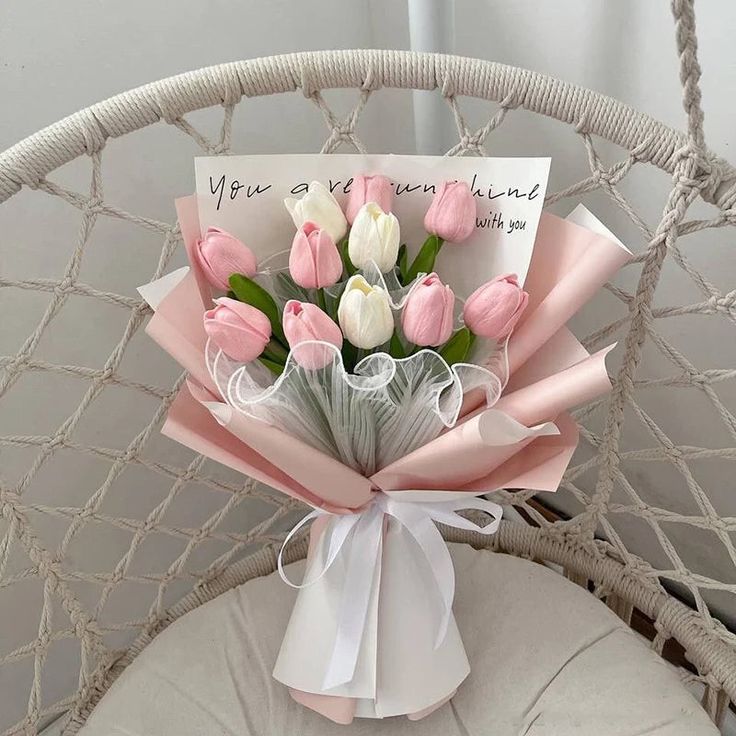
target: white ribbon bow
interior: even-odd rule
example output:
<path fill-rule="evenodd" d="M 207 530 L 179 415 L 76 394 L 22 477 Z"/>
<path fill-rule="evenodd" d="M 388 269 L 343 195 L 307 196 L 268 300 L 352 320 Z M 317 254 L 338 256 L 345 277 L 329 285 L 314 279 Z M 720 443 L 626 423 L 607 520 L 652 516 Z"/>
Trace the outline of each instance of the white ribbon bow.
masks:
<path fill-rule="evenodd" d="M 377 492 L 369 506 L 354 514 L 335 515 L 317 508 L 296 524 L 286 537 L 278 556 L 278 571 L 283 581 L 298 590 L 313 585 L 325 575 L 349 539 L 347 569 L 337 620 L 337 630 L 335 642 L 323 685 L 324 691 L 349 682 L 354 678 L 376 568 L 380 563 L 384 516 L 393 517 L 410 533 L 426 557 L 440 595 L 441 608 L 435 649 L 444 641 L 451 615 L 455 589 L 454 567 L 447 547 L 435 523 L 439 522 L 455 528 L 476 531 L 489 536 L 497 531 L 503 512 L 502 507 L 490 501 L 473 496 L 445 501 L 416 500 L 417 492 Z M 326 560 L 319 573 L 311 580 L 296 584 L 284 573 L 282 557 L 287 544 L 303 526 L 322 515 L 333 516 L 325 534 L 330 534 Z M 456 511 L 478 509 L 492 516 L 493 520 L 482 527 L 456 513 Z"/>

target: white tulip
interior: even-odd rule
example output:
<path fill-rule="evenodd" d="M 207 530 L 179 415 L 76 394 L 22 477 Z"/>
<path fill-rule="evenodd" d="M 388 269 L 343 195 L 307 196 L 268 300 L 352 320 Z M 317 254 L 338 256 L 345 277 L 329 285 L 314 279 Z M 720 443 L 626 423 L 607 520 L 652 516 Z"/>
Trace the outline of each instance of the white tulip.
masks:
<path fill-rule="evenodd" d="M 351 261 L 358 268 L 365 268 L 371 261 L 375 263 L 381 272 L 385 273 L 393 269 L 396 264 L 398 254 L 400 237 L 399 224 L 397 218 L 391 213 L 386 213 L 375 203 L 369 202 L 362 206 L 355 218 L 349 235 L 348 250 Z"/>
<path fill-rule="evenodd" d="M 394 329 L 394 320 L 387 293 L 384 289 L 378 286 L 371 286 L 362 275 L 356 274 L 348 280 L 338 308 L 338 320 L 345 338 L 356 347 L 364 349 L 372 349 L 390 340 Z"/>
<path fill-rule="evenodd" d="M 318 181 L 314 181 L 309 184 L 307 193 L 300 199 L 286 198 L 284 203 L 298 230 L 307 222 L 313 222 L 321 229 L 327 232 L 336 244 L 342 239 L 347 231 L 348 223 L 339 204 L 331 193 L 328 188 Z"/>

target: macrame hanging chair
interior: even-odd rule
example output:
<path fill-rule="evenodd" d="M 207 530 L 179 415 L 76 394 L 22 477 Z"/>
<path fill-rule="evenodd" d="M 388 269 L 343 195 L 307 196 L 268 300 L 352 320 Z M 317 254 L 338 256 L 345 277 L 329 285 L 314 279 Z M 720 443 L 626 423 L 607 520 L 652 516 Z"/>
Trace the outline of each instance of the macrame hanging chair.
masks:
<path fill-rule="evenodd" d="M 666 711 L 660 733 L 713 733 L 725 723 L 736 694 L 736 637 L 719 620 L 734 611 L 736 557 L 734 517 L 721 515 L 716 495 L 733 484 L 725 461 L 736 457 L 736 419 L 726 402 L 736 371 L 705 352 L 687 357 L 667 329 L 677 319 L 688 331 L 709 331 L 736 323 L 736 291 L 718 289 L 701 265 L 707 232 L 726 240 L 736 222 L 736 170 L 705 147 L 692 0 L 673 0 L 687 130 L 680 133 L 612 99 L 543 75 L 486 61 L 402 51 L 338 51 L 292 54 L 220 65 L 155 82 L 89 107 L 31 136 L 0 155 L 0 214 L 40 222 L 51 207 L 79 215 L 79 231 L 54 233 L 53 265 L 70 242 L 58 272 L 17 273 L 11 250 L 1 260 L 0 405 L 0 734 L 37 734 L 53 722 L 63 734 L 133 732 L 128 719 L 149 724 L 148 733 L 331 733 L 333 724 L 305 715 L 270 678 L 269 662 L 288 614 L 292 594 L 271 575 L 283 533 L 303 511 L 298 504 L 165 443 L 157 432 L 182 377 L 163 385 L 138 367 L 168 360 L 141 333 L 150 313 L 133 288 L 170 270 L 181 251 L 171 202 L 190 178 L 156 195 L 169 204 L 160 219 L 126 211 L 126 188 L 142 184 L 126 180 L 123 144 L 151 125 L 160 139 L 185 133 L 206 155 L 236 153 L 232 135 L 234 112 L 299 92 L 322 113 L 330 131 L 321 151 L 329 154 L 344 144 L 365 152 L 357 127 L 366 107 L 385 90 L 434 90 L 450 107 L 460 138 L 449 155 L 486 155 L 486 147 L 508 117 L 558 120 L 583 147 L 589 170 L 563 188 L 547 195 L 547 207 L 595 196 L 606 198 L 636 235 L 626 240 L 638 256 L 606 293 L 610 323 L 586 324 L 586 348 L 619 338 L 621 359 L 610 396 L 578 411 L 582 444 L 554 500 L 523 491 L 499 493 L 501 503 L 518 511 L 491 540 L 456 531 L 447 533 L 458 570 L 457 617 L 474 661 L 473 683 L 450 706 L 417 725 L 402 719 L 354 722 L 356 733 L 517 733 L 498 727 L 504 717 L 528 719 L 518 733 L 608 733 L 600 718 L 625 734 L 625 714 Z M 665 391 L 671 404 L 687 393 L 708 405 L 720 428 L 693 444 L 677 441 L 678 431 L 646 403 L 651 391 Z M 138 238 L 158 244 L 154 259 L 145 251 L 146 275 L 117 288 L 86 281 L 87 259 L 112 276 L 123 269 L 121 252 Z M 655 226 L 626 195 L 626 181 L 640 171 L 661 170 L 661 217 Z M 81 299 L 85 310 L 108 310 L 121 318 L 121 331 L 83 349 L 77 309 Z M 144 401 L 144 412 L 106 417 L 104 397 L 115 390 Z M 661 468 L 686 491 L 687 501 L 642 482 L 642 466 Z M 211 139 L 191 121 L 199 110 L 219 108 L 224 112 L 219 137 Z M 176 519 L 176 503 L 194 487 L 205 515 L 193 523 Z M 693 287 L 700 296 L 673 303 L 656 299 L 669 277 Z M 333 89 L 357 91 L 357 104 L 345 118 L 335 114 L 327 101 Z M 165 565 L 144 566 L 146 546 L 162 540 L 178 544 Z M 91 168 L 88 192 L 68 186 L 62 167 L 71 162 Z M 31 379 L 79 387 L 45 406 Z M 476 131 L 466 122 L 465 105 L 494 102 L 492 115 Z M 60 457 L 82 469 L 82 481 L 64 485 L 55 464 Z M 169 703 L 162 683 L 170 674 L 172 694 L 198 675 L 200 689 Z M 546 680 L 529 702 L 508 705 L 547 666 Z M 703 542 L 698 565 L 681 552 L 686 530 Z M 48 345 L 77 345 L 78 360 L 49 358 Z M 235 641 L 226 639 L 236 609 L 249 620 Z M 53 420 L 53 427 L 28 432 L 27 412 Z M 640 652 L 627 624 L 643 635 L 659 658 Z M 563 639 L 575 647 L 576 671 L 558 649 Z M 306 540 L 289 547 L 288 563 L 305 557 Z M 119 234 L 96 237 L 109 223 L 125 223 L 124 239 Z M 143 512 L 133 510 L 142 489 L 151 491 Z M 132 589 L 147 605 L 131 613 Z M 92 552 L 102 543 L 115 550 L 109 557 Z M 667 370 L 649 371 L 650 362 L 664 360 Z M 598 653 L 590 665 L 581 654 L 593 647 Z M 3 615 L 23 602 L 22 617 Z M 34 631 L 26 640 L 16 641 L 16 630 Z M 604 150 L 621 156 L 604 164 Z M 90 459 L 100 472 L 83 473 Z M 616 646 L 598 648 L 610 636 Z"/>

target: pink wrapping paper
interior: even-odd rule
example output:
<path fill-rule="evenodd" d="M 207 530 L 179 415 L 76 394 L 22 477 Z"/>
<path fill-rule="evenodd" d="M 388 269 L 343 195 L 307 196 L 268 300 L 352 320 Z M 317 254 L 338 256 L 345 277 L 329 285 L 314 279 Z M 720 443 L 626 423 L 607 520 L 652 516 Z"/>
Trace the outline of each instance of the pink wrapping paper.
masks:
<path fill-rule="evenodd" d="M 191 255 L 200 232 L 195 196 L 177 200 L 177 210 L 187 252 L 194 264 L 193 270 L 162 299 L 146 331 L 189 372 L 194 380 L 181 389 L 169 412 L 163 433 L 200 453 L 271 486 L 314 507 L 340 514 L 365 506 L 374 490 L 462 491 L 474 495 L 507 487 L 555 491 L 578 443 L 578 430 L 567 411 L 611 389 L 604 360 L 611 347 L 590 356 L 563 325 L 630 256 L 624 249 L 600 235 L 551 215 L 543 214 L 525 289 L 530 292 L 530 308 L 509 341 L 510 384 L 492 410 L 480 405 L 479 397 L 468 396 L 461 421 L 432 441 L 367 478 L 273 426 L 238 412 L 223 402 L 205 366 L 202 314 L 211 299 L 209 288 Z M 339 723 L 350 723 L 356 711 L 356 699 L 291 690 L 294 699 Z M 314 526 L 310 550 L 319 534 L 320 520 Z"/>
<path fill-rule="evenodd" d="M 550 339 L 631 257 L 630 253 L 610 239 L 550 214 L 542 213 L 532 260 L 524 288 L 530 295 L 529 307 L 509 341 L 509 367 L 512 374 L 516 371 Z"/>
<path fill-rule="evenodd" d="M 178 198 L 175 202 L 177 216 L 184 245 L 194 278 L 201 296 L 202 303 L 207 309 L 211 303 L 211 288 L 199 266 L 199 262 L 196 256 L 196 245 L 201 232 L 197 201 L 197 195 L 191 195 L 186 197 Z"/>
<path fill-rule="evenodd" d="M 605 358 L 615 346 L 609 346 L 565 369 L 503 395 L 494 408 L 505 412 L 523 424 L 532 425 L 558 415 L 572 407 L 585 403 L 607 392 L 611 388 L 605 363 Z"/>
<path fill-rule="evenodd" d="M 531 431 L 507 414 L 494 408 L 479 411 L 452 429 L 376 473 L 372 479 L 376 486 L 385 490 L 445 490 L 449 488 L 460 488 L 475 480 L 485 477 L 524 445 L 531 443 L 538 437 L 558 434 L 558 428 L 550 421 Z"/>
<path fill-rule="evenodd" d="M 184 278 L 160 304 L 146 327 L 146 332 L 156 343 L 177 360 L 182 367 L 198 382 L 215 395 L 220 395 L 210 375 L 203 358 L 205 345 L 207 340 L 203 325 L 202 315 L 205 308 L 200 296 L 194 275 L 191 271 Z"/>
<path fill-rule="evenodd" d="M 273 426 L 254 418 L 249 417 L 220 402 L 209 402 L 204 405 L 228 431 L 267 460 L 278 464 L 279 468 L 305 486 L 319 492 L 319 496 L 331 506 L 353 509 L 361 507 L 370 500 L 373 485 L 370 480 L 326 454 L 320 452 Z"/>
<path fill-rule="evenodd" d="M 251 448 L 240 441 L 217 421 L 201 402 L 193 396 L 189 386 L 181 387 L 169 411 L 161 433 L 197 452 L 283 492 L 315 506 L 323 505 L 322 499 L 306 489 L 280 469 L 267 461 Z"/>
<path fill-rule="evenodd" d="M 554 423 L 560 434 L 544 436 L 524 444 L 517 452 L 509 452 L 497 466 L 485 476 L 463 485 L 463 490 L 479 493 L 505 488 L 512 489 L 529 489 L 539 491 L 556 491 L 560 481 L 571 460 L 578 443 L 578 426 L 569 414 L 563 413 L 556 418 Z"/>

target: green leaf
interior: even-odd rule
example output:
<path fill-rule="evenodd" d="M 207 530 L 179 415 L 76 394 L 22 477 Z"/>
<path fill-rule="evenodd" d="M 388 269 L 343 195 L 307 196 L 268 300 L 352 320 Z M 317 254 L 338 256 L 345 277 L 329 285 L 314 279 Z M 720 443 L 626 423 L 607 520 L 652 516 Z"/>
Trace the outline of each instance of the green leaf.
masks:
<path fill-rule="evenodd" d="M 282 374 L 284 370 L 284 365 L 274 362 L 263 355 L 260 355 L 258 359 L 261 363 L 267 367 L 273 373 L 278 376 Z"/>
<path fill-rule="evenodd" d="M 408 256 L 406 244 L 402 244 L 399 249 L 397 263 L 399 270 L 399 278 L 402 285 L 407 284 L 406 279 L 408 268 Z"/>
<path fill-rule="evenodd" d="M 413 262 L 406 275 L 405 284 L 409 284 L 417 277 L 419 273 L 431 273 L 434 269 L 435 260 L 441 248 L 443 243 L 442 239 L 435 235 L 430 235 L 425 241 L 422 247 Z"/>
<path fill-rule="evenodd" d="M 463 327 L 452 335 L 452 336 L 439 351 L 439 353 L 449 365 L 453 365 L 457 363 L 462 362 L 466 359 L 471 343 L 471 332 L 467 327 Z"/>
<path fill-rule="evenodd" d="M 395 329 L 394 331 L 389 344 L 389 354 L 393 357 L 399 359 L 406 357 L 405 349 Z"/>
<path fill-rule="evenodd" d="M 348 278 L 355 274 L 357 270 L 350 258 L 348 248 L 348 237 L 346 237 L 339 243 L 339 249 L 343 264 L 344 271 Z"/>
<path fill-rule="evenodd" d="M 228 290 L 226 294 L 226 297 L 229 298 L 236 300 L 237 300 L 237 297 L 234 291 L 230 290 Z"/>
<path fill-rule="evenodd" d="M 287 344 L 281 324 L 281 318 L 277 304 L 268 292 L 256 282 L 241 274 L 232 274 L 229 279 L 230 285 L 238 300 L 248 304 L 262 311 L 270 321 L 273 333 L 283 345 Z"/>

